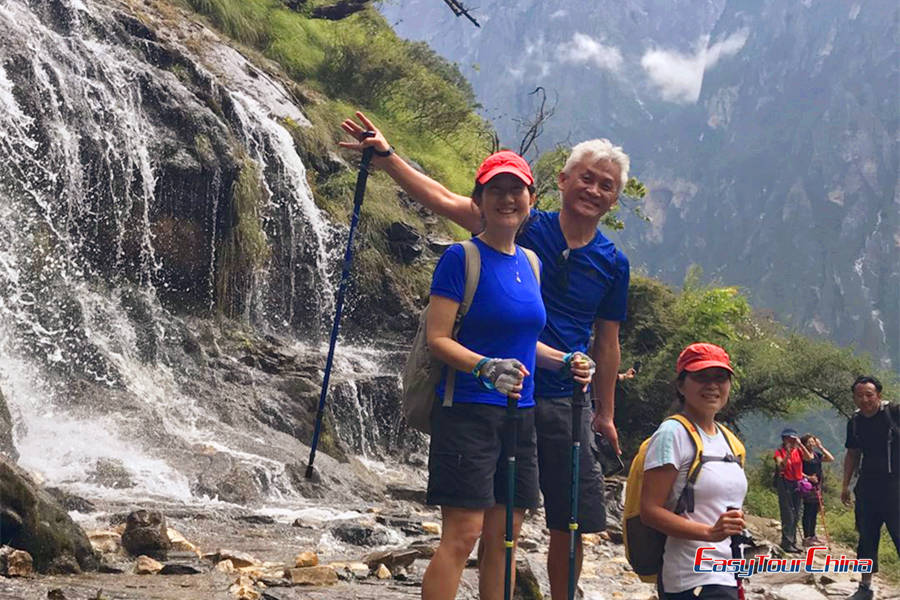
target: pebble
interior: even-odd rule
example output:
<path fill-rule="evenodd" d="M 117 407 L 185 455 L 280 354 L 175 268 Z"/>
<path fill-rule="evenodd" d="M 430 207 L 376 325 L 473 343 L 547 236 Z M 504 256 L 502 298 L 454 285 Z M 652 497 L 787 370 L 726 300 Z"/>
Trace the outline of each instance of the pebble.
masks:
<path fill-rule="evenodd" d="M 433 535 L 441 535 L 441 525 L 435 522 L 426 521 L 422 523 L 422 529 L 427 533 Z"/>
<path fill-rule="evenodd" d="M 309 567 L 318 565 L 319 561 L 317 554 L 315 552 L 307 551 L 303 551 L 295 557 L 294 567 Z"/>
<path fill-rule="evenodd" d="M 134 571 L 135 574 L 143 575 L 148 574 L 155 574 L 162 570 L 163 564 L 145 555 L 141 555 L 137 559 Z"/>

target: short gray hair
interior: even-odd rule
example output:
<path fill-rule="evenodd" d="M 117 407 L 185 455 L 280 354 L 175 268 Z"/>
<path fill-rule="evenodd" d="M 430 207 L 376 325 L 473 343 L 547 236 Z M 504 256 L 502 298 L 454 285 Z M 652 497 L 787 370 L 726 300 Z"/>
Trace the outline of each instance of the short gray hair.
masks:
<path fill-rule="evenodd" d="M 614 146 L 606 137 L 584 141 L 574 146 L 563 168 L 564 173 L 569 174 L 574 165 L 586 158 L 596 161 L 603 160 L 608 160 L 618 165 L 621 171 L 618 192 L 622 192 L 628 180 L 630 161 L 629 157 L 620 146 Z"/>

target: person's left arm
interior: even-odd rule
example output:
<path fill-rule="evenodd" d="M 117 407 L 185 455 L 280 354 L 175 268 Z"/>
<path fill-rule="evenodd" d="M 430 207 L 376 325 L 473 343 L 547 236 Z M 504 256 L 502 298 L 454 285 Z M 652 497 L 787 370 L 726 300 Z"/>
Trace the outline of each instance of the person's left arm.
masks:
<path fill-rule="evenodd" d="M 618 321 L 597 319 L 594 326 L 594 339 L 590 354 L 596 364 L 596 370 L 592 379 L 592 391 L 594 406 L 593 429 L 604 436 L 611 444 L 617 453 L 621 454 L 618 441 L 618 437 L 614 422 L 615 387 L 620 360 L 620 350 L 618 337 L 620 325 Z"/>
<path fill-rule="evenodd" d="M 567 367 L 573 380 L 586 386 L 590 384 L 595 368 L 594 361 L 588 356 L 580 352 L 567 354 L 539 341 L 537 345 L 536 366 L 547 370 L 558 371 Z"/>
<path fill-rule="evenodd" d="M 815 438 L 817 447 L 822 453 L 822 462 L 834 462 L 834 456 L 825 448 L 820 439 Z"/>

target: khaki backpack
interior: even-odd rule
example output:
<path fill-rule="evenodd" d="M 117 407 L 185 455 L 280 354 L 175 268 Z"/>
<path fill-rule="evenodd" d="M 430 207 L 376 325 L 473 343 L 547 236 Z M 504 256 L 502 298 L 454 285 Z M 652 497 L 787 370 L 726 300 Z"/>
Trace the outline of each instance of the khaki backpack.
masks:
<path fill-rule="evenodd" d="M 401 375 L 402 389 L 402 407 L 408 426 L 425 433 L 430 433 L 430 417 L 433 406 L 437 398 L 436 387 L 440 381 L 444 364 L 432 355 L 428 347 L 426 331 L 427 307 L 421 312 L 418 328 Z M 478 247 L 471 239 L 460 243 L 465 251 L 465 285 L 463 298 L 459 306 L 452 331 L 452 338 L 456 339 L 463 319 L 469 309 L 480 279 L 481 259 Z M 448 367 L 443 402 L 443 406 L 452 407 L 456 370 Z M 536 280 L 540 286 L 540 265 L 536 254 L 528 249 L 522 248 L 527 257 L 535 275 Z"/>
<path fill-rule="evenodd" d="M 656 583 L 662 561 L 666 538 L 665 534 L 644 524 L 640 516 L 640 502 L 645 460 L 650 438 L 647 438 L 641 445 L 631 464 L 626 484 L 623 518 L 623 535 L 627 560 L 642 581 L 650 583 Z M 694 486 L 704 463 L 714 461 L 737 461 L 743 469 L 746 453 L 744 445 L 729 429 L 719 423 L 715 425 L 721 430 L 732 453 L 724 458 L 704 456 L 702 439 L 694 424 L 685 415 L 677 414 L 665 419 L 678 421 L 686 430 L 694 445 L 695 453 L 684 488 L 679 495 L 674 512 L 678 515 L 694 511 Z"/>

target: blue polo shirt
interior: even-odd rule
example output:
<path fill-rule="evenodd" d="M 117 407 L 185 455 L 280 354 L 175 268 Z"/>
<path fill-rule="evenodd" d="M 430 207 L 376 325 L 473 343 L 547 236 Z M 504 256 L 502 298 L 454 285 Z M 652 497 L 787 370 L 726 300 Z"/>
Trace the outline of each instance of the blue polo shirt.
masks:
<path fill-rule="evenodd" d="M 543 265 L 541 287 L 547 323 L 539 339 L 551 347 L 566 352 L 581 351 L 587 353 L 594 322 L 598 320 L 625 321 L 630 273 L 628 258 L 598 230 L 593 240 L 582 248 L 569 250 L 560 226 L 558 212 L 547 212 L 533 209 L 529 220 L 516 242 L 536 252 Z M 550 370 L 537 369 L 535 376 L 535 395 L 539 397 L 565 397 L 573 394 L 573 379 Z"/>
<path fill-rule="evenodd" d="M 475 237 L 474 242 L 478 247 L 481 260 L 480 278 L 470 307 L 460 326 L 457 341 L 466 348 L 490 358 L 517 358 L 531 374 L 525 378 L 518 406 L 522 408 L 534 405 L 534 377 L 537 340 L 547 321 L 538 283 L 530 263 L 522 248 L 517 247 L 515 256 L 499 252 Z M 462 302 L 465 285 L 465 250 L 460 244 L 454 244 L 443 254 L 434 271 L 431 294 Z M 455 378 L 453 403 L 479 403 L 506 406 L 507 398 L 499 392 L 483 388 L 472 374 L 458 371 Z M 446 374 L 446 369 L 436 389 L 438 397 L 443 399 Z"/>

